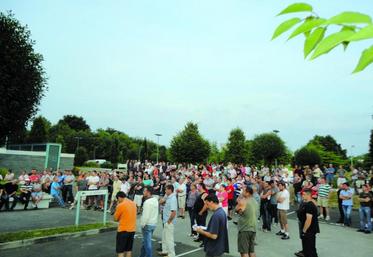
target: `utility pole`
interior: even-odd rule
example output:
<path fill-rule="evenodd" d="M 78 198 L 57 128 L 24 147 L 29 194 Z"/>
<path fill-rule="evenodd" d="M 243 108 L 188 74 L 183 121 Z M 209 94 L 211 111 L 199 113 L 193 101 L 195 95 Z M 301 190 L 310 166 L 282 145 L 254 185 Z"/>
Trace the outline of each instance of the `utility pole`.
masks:
<path fill-rule="evenodd" d="M 156 163 L 158 163 L 159 159 L 159 138 L 163 135 L 159 133 L 156 133 L 155 136 L 157 136 L 157 154 Z"/>

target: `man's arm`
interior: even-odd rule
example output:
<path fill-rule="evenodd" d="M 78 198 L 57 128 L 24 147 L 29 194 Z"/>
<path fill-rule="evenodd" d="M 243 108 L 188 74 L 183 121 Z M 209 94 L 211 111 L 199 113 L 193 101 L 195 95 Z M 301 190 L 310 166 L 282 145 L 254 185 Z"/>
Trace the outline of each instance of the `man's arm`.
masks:
<path fill-rule="evenodd" d="M 176 216 L 176 211 L 174 210 L 172 210 L 168 220 L 167 223 L 170 224 L 171 224 L 173 220 Z"/>
<path fill-rule="evenodd" d="M 118 206 L 115 212 L 113 217 L 114 221 L 119 221 L 120 218 L 122 214 L 122 211 L 120 207 L 118 209 Z"/>
<path fill-rule="evenodd" d="M 312 219 L 313 215 L 308 213 L 306 215 L 306 219 L 305 223 L 303 227 L 303 233 L 306 233 L 312 222 Z"/>
<path fill-rule="evenodd" d="M 196 230 L 196 232 L 208 238 L 215 240 L 217 239 L 218 235 L 216 234 L 211 233 L 203 230 L 203 229 L 200 228 Z"/>

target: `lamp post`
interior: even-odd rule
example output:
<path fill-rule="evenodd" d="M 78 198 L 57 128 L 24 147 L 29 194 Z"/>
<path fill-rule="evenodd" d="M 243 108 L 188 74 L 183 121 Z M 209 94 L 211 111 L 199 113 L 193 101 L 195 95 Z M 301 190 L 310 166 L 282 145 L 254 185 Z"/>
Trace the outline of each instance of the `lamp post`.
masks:
<path fill-rule="evenodd" d="M 163 135 L 159 133 L 156 133 L 155 136 L 157 136 L 157 154 L 156 163 L 158 163 L 159 159 L 159 138 Z"/>
<path fill-rule="evenodd" d="M 280 131 L 276 129 L 274 129 L 273 132 L 274 133 L 277 135 Z M 275 158 L 275 167 L 277 170 L 277 158 Z"/>
<path fill-rule="evenodd" d="M 76 140 L 77 138 L 77 144 L 76 151 L 79 147 L 80 139 L 83 139 L 83 137 L 75 137 Z"/>

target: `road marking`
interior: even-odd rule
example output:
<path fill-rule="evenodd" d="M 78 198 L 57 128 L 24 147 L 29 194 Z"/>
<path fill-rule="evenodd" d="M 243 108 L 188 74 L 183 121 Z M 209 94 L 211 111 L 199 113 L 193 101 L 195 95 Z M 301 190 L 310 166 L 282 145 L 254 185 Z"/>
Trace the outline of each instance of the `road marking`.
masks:
<path fill-rule="evenodd" d="M 295 211 L 290 211 L 292 212 L 287 213 L 287 217 L 288 216 L 295 213 Z"/>
<path fill-rule="evenodd" d="M 187 255 L 191 253 L 196 252 L 204 248 L 198 248 L 184 253 L 182 253 L 180 254 L 175 256 L 175 257 L 179 257 Z"/>

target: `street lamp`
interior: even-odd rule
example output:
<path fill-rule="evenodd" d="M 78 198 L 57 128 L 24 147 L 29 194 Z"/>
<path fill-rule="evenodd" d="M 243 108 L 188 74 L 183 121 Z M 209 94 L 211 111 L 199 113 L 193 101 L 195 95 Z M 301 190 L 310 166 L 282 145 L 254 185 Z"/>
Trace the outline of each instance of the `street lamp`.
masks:
<path fill-rule="evenodd" d="M 274 129 L 273 132 L 274 133 L 277 135 L 280 131 L 276 129 Z M 277 158 L 275 158 L 275 166 L 277 170 Z"/>
<path fill-rule="evenodd" d="M 80 139 L 83 139 L 83 137 L 75 137 L 73 138 L 77 139 L 77 144 L 76 151 L 79 147 Z"/>
<path fill-rule="evenodd" d="M 155 136 L 157 136 L 157 155 L 156 162 L 158 165 L 159 157 L 159 139 L 162 135 L 163 134 L 156 133 Z"/>

